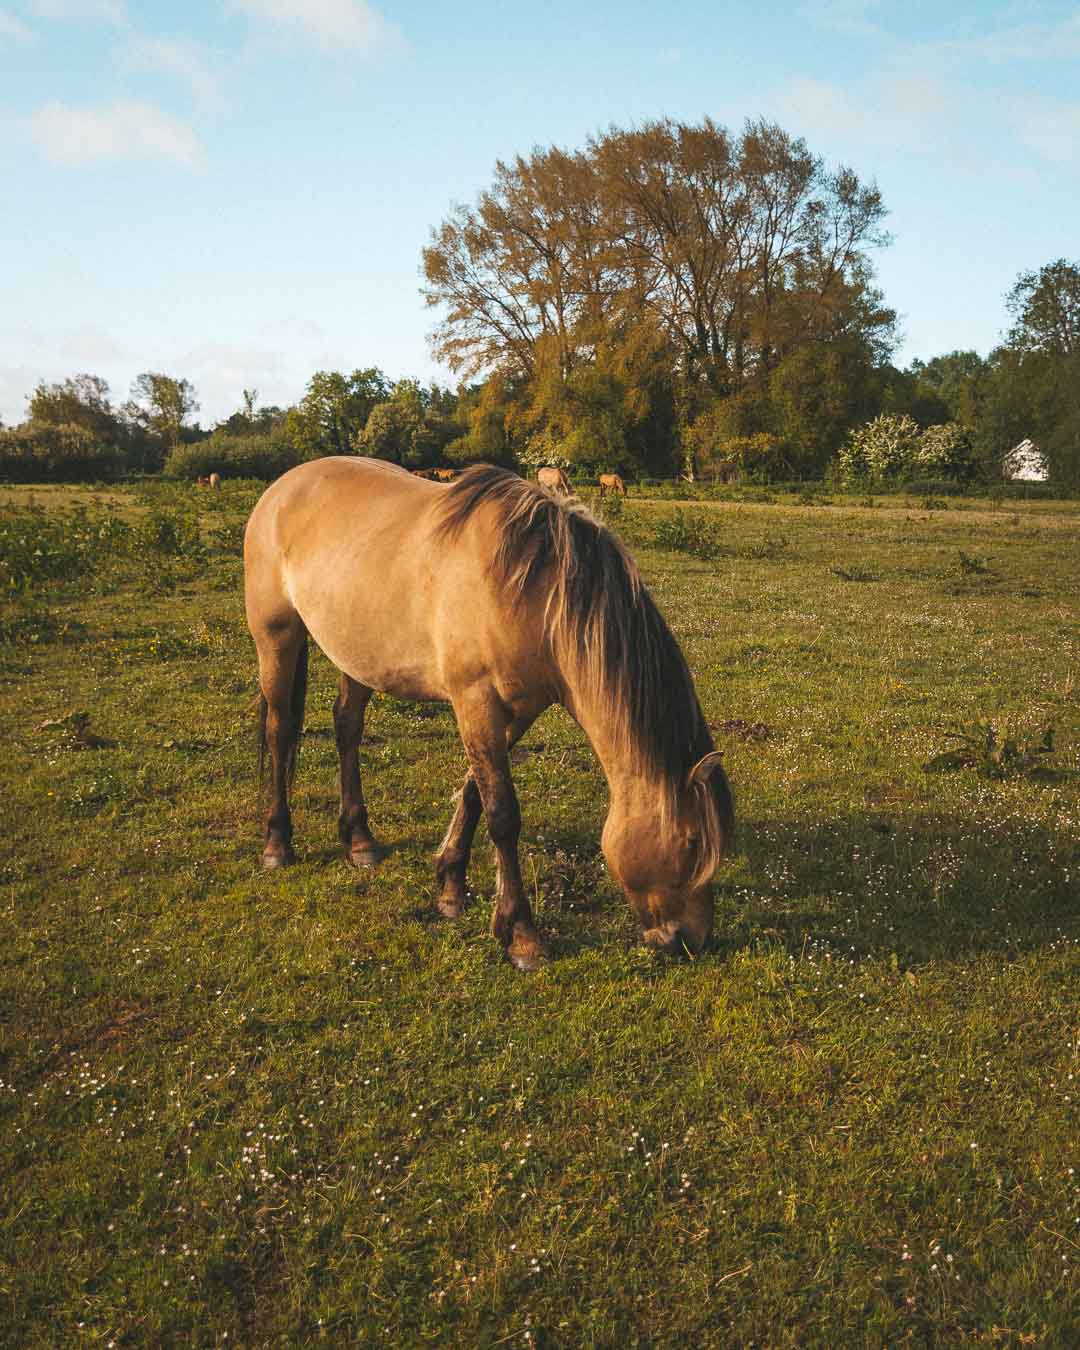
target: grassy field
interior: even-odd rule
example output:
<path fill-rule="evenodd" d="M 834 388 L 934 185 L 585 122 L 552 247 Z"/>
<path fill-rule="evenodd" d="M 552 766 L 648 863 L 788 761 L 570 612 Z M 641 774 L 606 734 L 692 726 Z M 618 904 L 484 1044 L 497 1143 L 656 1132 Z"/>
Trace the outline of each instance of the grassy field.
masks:
<path fill-rule="evenodd" d="M 674 504 L 632 500 L 616 518 L 684 647 L 738 796 L 738 851 L 718 880 L 715 948 L 693 964 L 653 960 L 601 864 L 604 783 L 580 733 L 563 713 L 548 713 L 516 754 L 524 869 L 555 961 L 531 978 L 505 965 L 486 931 L 494 877 L 486 840 L 474 858 L 475 903 L 457 923 L 436 919 L 430 865 L 463 763 L 448 711 L 375 699 L 363 761 L 373 826 L 393 851 L 377 874 L 352 873 L 338 853 L 330 664 L 316 656 L 296 795 L 297 867 L 263 875 L 253 750 L 253 653 L 243 620 L 239 537 L 257 488 L 231 483 L 219 494 L 153 484 L 104 491 L 21 488 L 0 493 L 0 719 L 5 728 L 0 853 L 0 1343 L 8 1345 L 759 1346 L 1080 1345 L 1080 504 L 903 501 L 700 505 L 676 518 Z"/>

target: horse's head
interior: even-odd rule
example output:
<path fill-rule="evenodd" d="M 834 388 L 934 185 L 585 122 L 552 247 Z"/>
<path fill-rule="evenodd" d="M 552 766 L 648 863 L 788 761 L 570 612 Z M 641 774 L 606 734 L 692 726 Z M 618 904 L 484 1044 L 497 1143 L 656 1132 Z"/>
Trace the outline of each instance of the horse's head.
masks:
<path fill-rule="evenodd" d="M 730 789 L 717 752 L 710 752 L 695 764 L 675 796 L 675 810 L 664 811 L 658 802 L 649 804 L 636 793 L 624 800 L 614 795 L 601 842 L 610 869 L 620 883 L 642 927 L 644 941 L 659 952 L 699 954 L 712 935 L 714 912 L 711 880 L 731 838 L 734 818 Z"/>

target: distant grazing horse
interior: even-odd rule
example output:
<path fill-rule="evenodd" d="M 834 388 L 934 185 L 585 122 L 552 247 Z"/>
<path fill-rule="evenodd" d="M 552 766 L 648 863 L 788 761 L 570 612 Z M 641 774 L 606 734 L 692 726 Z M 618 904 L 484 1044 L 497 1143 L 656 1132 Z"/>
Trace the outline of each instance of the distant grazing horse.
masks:
<path fill-rule="evenodd" d="M 621 882 L 649 945 L 668 952 L 701 951 L 713 928 L 713 901 L 710 884 L 734 829 L 733 801 L 683 656 L 621 543 L 585 512 L 498 468 L 475 465 L 449 487 L 428 483 L 389 463 L 367 458 L 327 457 L 295 467 L 266 490 L 248 521 L 245 538 L 246 609 L 260 664 L 261 747 L 270 753 L 272 800 L 265 827 L 264 866 L 277 867 L 293 860 L 288 790 L 303 722 L 309 634 L 342 673 L 333 719 L 340 762 L 340 834 L 350 861 L 363 867 L 379 861 L 379 848 L 369 829 L 358 764 L 365 710 L 374 689 L 412 700 L 447 700 L 453 707 L 470 768 L 436 861 L 439 911 L 456 918 L 466 901 L 466 872 L 473 836 L 483 810 L 498 856 L 498 892 L 491 930 L 517 968 L 532 969 L 546 959 L 520 875 L 517 848 L 521 817 L 510 774 L 509 750 L 548 706 L 560 702 L 585 730 L 607 778 L 611 799 L 601 842 L 611 873 Z"/>
<path fill-rule="evenodd" d="M 437 472 L 433 469 L 415 469 L 410 471 L 414 476 L 422 479 L 431 480 L 435 479 Z"/>
<path fill-rule="evenodd" d="M 432 477 L 436 480 L 443 482 L 451 482 L 459 476 L 459 471 L 452 468 L 435 468 L 432 472 Z"/>
<path fill-rule="evenodd" d="M 209 487 L 213 490 L 218 490 L 221 485 L 221 478 L 220 474 L 216 472 L 212 472 L 209 476 L 208 483 Z"/>
<path fill-rule="evenodd" d="M 626 496 L 626 487 L 621 477 L 615 473 L 599 474 L 599 484 L 600 496 L 604 496 L 606 491 L 610 491 L 622 496 Z"/>
<path fill-rule="evenodd" d="M 195 484 L 199 487 L 209 486 L 209 477 L 205 476 L 198 476 Z"/>
<path fill-rule="evenodd" d="M 540 487 L 553 493 L 560 493 L 567 496 L 572 495 L 572 486 L 567 475 L 561 468 L 554 466 L 547 466 L 539 469 L 537 473 L 537 481 Z"/>

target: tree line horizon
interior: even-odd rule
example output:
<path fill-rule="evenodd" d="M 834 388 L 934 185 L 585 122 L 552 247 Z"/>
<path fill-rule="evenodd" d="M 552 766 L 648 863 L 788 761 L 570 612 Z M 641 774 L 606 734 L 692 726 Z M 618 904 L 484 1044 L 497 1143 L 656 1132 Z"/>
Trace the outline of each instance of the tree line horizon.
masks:
<path fill-rule="evenodd" d="M 207 432 L 193 422 L 198 395 L 187 379 L 158 372 L 142 373 L 118 408 L 104 379 L 84 373 L 34 389 L 22 425 L 0 430 L 0 476 L 22 478 L 165 471 L 183 477 L 216 471 L 269 478 L 303 459 L 342 452 L 375 455 L 415 468 L 486 461 L 528 470 L 550 463 L 584 475 L 613 470 L 630 477 L 742 478 L 759 481 L 901 474 L 923 459 L 936 475 L 960 480 L 1000 477 L 1002 455 L 1025 437 L 1037 443 L 1056 482 L 1080 482 L 1080 264 L 1061 258 L 1019 274 L 1004 295 L 1014 325 L 988 356 L 957 350 L 897 368 L 898 316 L 876 284 L 872 253 L 889 245 L 880 190 L 847 166 L 833 167 L 772 121 L 749 121 L 735 134 L 707 118 L 695 126 L 666 119 L 597 134 L 576 152 L 550 146 L 496 165 L 492 182 L 471 205 L 458 204 L 434 230 L 422 256 L 422 294 L 436 316 L 431 350 L 461 380 L 455 389 L 405 378 L 392 383 L 379 368 L 314 372 L 302 398 L 290 408 L 259 407 L 255 390 L 244 390 L 242 407 Z M 916 446 L 907 458 L 864 453 L 873 425 Z"/>

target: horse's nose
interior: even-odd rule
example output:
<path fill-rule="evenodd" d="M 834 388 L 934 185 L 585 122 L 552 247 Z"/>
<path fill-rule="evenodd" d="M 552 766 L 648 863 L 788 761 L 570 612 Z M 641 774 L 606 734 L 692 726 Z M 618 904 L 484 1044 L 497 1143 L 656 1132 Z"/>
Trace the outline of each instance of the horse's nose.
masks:
<path fill-rule="evenodd" d="M 677 925 L 668 923 L 644 931 L 643 940 L 655 953 L 676 957 L 691 954 L 696 955 L 700 948 L 700 943 L 694 940 L 692 935 Z"/>

